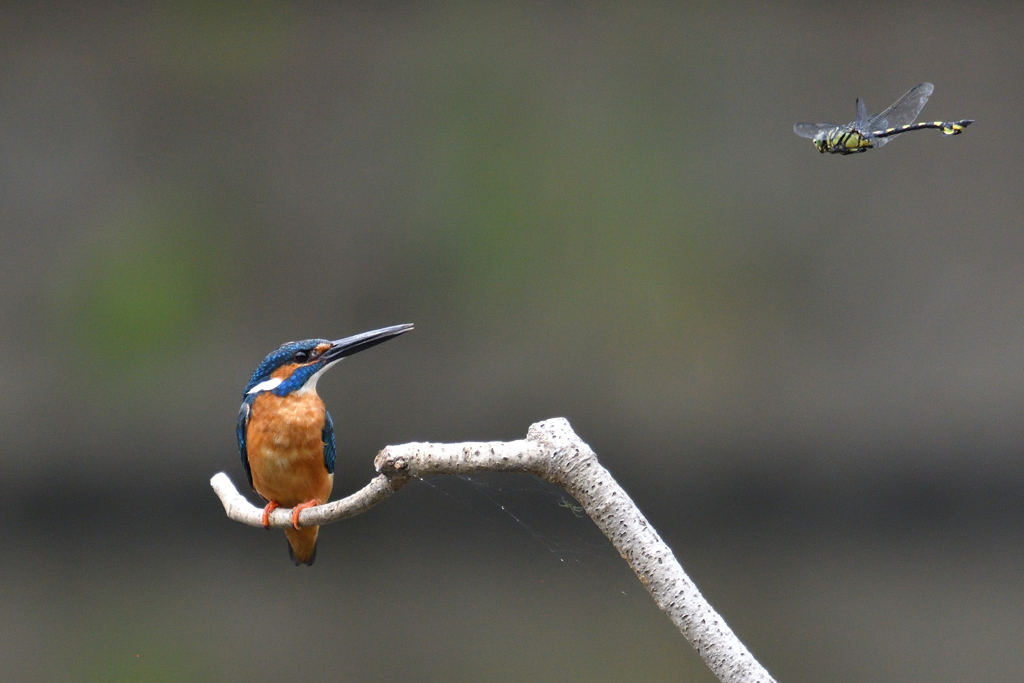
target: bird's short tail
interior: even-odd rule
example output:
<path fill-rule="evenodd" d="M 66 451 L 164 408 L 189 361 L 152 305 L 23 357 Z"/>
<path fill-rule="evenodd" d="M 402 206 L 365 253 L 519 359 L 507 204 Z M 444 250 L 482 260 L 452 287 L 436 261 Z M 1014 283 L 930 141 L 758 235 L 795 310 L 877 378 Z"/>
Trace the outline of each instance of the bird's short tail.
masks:
<path fill-rule="evenodd" d="M 289 554 L 296 567 L 303 564 L 310 566 L 314 563 L 316 555 L 318 526 L 297 529 L 289 528 L 285 529 L 289 547 Z"/>

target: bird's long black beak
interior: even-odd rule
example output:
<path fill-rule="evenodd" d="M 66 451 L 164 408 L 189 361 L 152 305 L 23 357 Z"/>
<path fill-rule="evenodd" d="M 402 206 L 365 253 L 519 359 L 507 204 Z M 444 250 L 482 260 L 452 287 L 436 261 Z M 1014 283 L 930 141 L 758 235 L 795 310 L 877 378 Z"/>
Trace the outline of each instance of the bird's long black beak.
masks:
<path fill-rule="evenodd" d="M 414 329 L 414 324 L 401 324 L 366 332 L 331 342 L 331 347 L 321 355 L 320 361 L 333 362 L 370 348 Z"/>

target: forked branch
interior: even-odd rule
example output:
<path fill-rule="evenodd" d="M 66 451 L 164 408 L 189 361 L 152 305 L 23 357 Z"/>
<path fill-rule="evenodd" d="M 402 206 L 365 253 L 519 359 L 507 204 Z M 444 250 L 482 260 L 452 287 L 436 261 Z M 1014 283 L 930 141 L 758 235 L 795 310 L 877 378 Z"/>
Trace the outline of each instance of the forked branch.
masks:
<path fill-rule="evenodd" d="M 343 499 L 301 511 L 299 519 L 300 526 L 322 525 L 359 514 L 381 502 L 414 477 L 500 472 L 528 473 L 560 486 L 575 498 L 632 568 L 651 595 L 723 683 L 774 683 L 774 679 L 753 657 L 684 572 L 671 551 L 628 496 L 562 417 L 531 425 L 525 441 L 451 444 L 412 443 L 385 447 L 374 460 L 379 475 L 359 491 Z M 252 505 L 237 491 L 226 474 L 220 472 L 210 480 L 230 519 L 260 528 L 262 510 Z M 271 526 L 281 528 L 291 525 L 290 510 L 278 509 L 270 515 Z"/>

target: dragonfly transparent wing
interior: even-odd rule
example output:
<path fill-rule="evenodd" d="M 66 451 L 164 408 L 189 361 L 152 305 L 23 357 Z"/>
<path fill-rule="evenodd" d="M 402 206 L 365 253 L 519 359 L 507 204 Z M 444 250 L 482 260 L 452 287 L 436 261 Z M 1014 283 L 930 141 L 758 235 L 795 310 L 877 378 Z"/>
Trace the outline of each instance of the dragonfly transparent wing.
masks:
<path fill-rule="evenodd" d="M 855 126 L 856 130 L 862 133 L 870 134 L 871 130 L 870 123 L 865 102 L 862 99 L 858 98 L 856 102 L 857 108 L 857 114 L 856 121 L 852 124 Z"/>
<path fill-rule="evenodd" d="M 934 89 L 932 83 L 921 83 L 911 89 L 897 100 L 894 104 L 879 114 L 872 117 L 869 122 L 869 130 L 876 131 L 912 124 L 916 119 L 927 102 Z M 891 138 L 882 138 L 880 142 Z"/>
<path fill-rule="evenodd" d="M 796 123 L 794 126 L 794 132 L 799 136 L 812 139 L 821 131 L 839 127 L 834 124 L 826 123 Z"/>

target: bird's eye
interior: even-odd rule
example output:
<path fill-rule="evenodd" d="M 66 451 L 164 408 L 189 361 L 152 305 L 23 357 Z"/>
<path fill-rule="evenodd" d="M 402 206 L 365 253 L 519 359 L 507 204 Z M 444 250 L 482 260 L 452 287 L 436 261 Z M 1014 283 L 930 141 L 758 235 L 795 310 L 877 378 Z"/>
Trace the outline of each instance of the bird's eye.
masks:
<path fill-rule="evenodd" d="M 294 353 L 293 358 L 294 361 L 300 363 L 305 363 L 309 358 L 309 353 L 303 350 L 299 350 Z"/>

